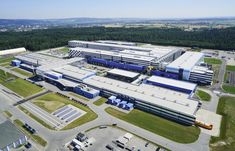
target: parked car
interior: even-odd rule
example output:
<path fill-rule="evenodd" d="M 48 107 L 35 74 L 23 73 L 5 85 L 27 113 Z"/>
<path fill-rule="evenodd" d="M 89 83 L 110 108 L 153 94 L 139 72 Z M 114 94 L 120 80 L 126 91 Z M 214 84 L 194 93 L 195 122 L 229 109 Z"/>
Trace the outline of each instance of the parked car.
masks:
<path fill-rule="evenodd" d="M 32 144 L 28 142 L 29 143 L 25 144 L 25 148 L 29 149 L 30 148 L 32 147 Z"/>

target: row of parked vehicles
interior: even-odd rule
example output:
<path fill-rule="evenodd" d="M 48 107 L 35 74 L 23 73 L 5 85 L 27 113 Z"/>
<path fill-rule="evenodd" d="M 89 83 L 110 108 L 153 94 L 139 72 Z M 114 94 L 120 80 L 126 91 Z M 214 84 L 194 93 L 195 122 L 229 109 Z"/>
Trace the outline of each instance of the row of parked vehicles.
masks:
<path fill-rule="evenodd" d="M 29 132 L 32 134 L 35 134 L 36 132 L 36 130 L 34 129 L 26 123 L 23 125 L 23 129 L 24 128 Z"/>

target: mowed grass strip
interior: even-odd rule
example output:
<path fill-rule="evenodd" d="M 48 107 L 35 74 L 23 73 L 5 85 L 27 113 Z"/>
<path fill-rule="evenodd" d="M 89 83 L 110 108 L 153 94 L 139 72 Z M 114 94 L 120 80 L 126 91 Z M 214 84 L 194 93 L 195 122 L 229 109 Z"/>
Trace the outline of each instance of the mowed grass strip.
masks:
<path fill-rule="evenodd" d="M 226 70 L 233 71 L 235 71 L 235 66 L 229 65 L 227 65 L 226 68 Z"/>
<path fill-rule="evenodd" d="M 235 87 L 230 85 L 224 84 L 222 87 L 224 91 L 228 93 L 235 94 Z"/>
<path fill-rule="evenodd" d="M 211 99 L 210 93 L 209 95 L 207 92 L 201 90 L 197 90 L 196 95 L 203 101 L 210 101 Z"/>
<path fill-rule="evenodd" d="M 100 106 L 106 102 L 107 102 L 107 99 L 102 97 L 101 98 L 94 102 L 92 103 L 95 104 L 96 106 Z"/>
<path fill-rule="evenodd" d="M 21 129 L 24 133 L 32 138 L 32 140 L 41 145 L 45 147 L 47 145 L 47 141 L 43 139 L 43 138 L 38 135 L 34 134 L 32 134 L 25 129 L 23 127 L 24 123 L 18 119 L 15 119 L 14 122 L 15 125 Z"/>
<path fill-rule="evenodd" d="M 19 78 L 13 75 L 2 70 L 0 70 L 0 84 L 1 84 L 9 89 L 13 91 L 21 96 L 26 97 L 30 96 L 39 92 L 44 89 L 27 81 Z"/>
<path fill-rule="evenodd" d="M 13 57 L 8 57 L 6 58 L 0 58 L 0 64 L 5 63 L 9 63 L 10 65 L 10 62 L 15 58 Z"/>
<path fill-rule="evenodd" d="M 9 111 L 5 111 L 3 112 L 7 117 L 11 118 L 13 116 Z"/>
<path fill-rule="evenodd" d="M 70 95 L 76 98 L 78 98 L 82 100 L 83 101 L 91 101 L 89 99 L 85 97 L 75 93 L 72 92 L 68 94 L 70 94 Z"/>
<path fill-rule="evenodd" d="M 33 114 L 25 108 L 21 106 L 18 106 L 18 108 L 33 119 L 45 127 L 52 130 L 54 130 L 56 129 L 52 127 L 45 122 L 44 121 Z"/>
<path fill-rule="evenodd" d="M 55 93 L 49 93 L 35 99 L 34 103 L 37 102 L 39 102 L 35 104 L 37 105 L 43 109 L 49 112 L 50 113 L 58 109 L 63 106 L 70 104 L 86 112 L 86 114 L 69 124 L 61 130 L 66 130 L 74 128 L 83 124 L 91 121 L 97 118 L 99 116 L 88 107 L 82 105 L 73 101 L 72 101 L 65 97 L 59 95 Z M 48 107 L 48 103 L 50 104 Z M 57 105 L 58 104 L 60 105 Z"/>
<path fill-rule="evenodd" d="M 190 143 L 195 142 L 198 138 L 200 133 L 200 129 L 198 127 L 190 126 L 185 126 L 165 119 L 154 115 L 149 113 L 134 109 L 134 110 L 127 114 L 117 110 L 111 107 L 109 107 L 105 109 L 106 112 L 113 116 L 125 121 L 142 128 L 161 136 L 179 143 Z"/>
<path fill-rule="evenodd" d="M 15 68 L 11 69 L 11 70 L 18 73 L 27 77 L 31 77 L 34 75 L 32 73 L 25 71 L 19 68 Z"/>
<path fill-rule="evenodd" d="M 204 58 L 204 62 L 210 64 L 220 64 L 218 65 L 222 64 L 222 61 L 220 59 L 212 58 Z"/>
<path fill-rule="evenodd" d="M 235 148 L 235 134 L 234 136 L 235 128 L 235 97 L 224 96 L 220 98 L 219 101 L 217 109 L 217 114 L 223 115 L 222 116 L 222 120 L 220 130 L 220 136 L 218 137 L 211 137 L 210 143 L 210 147 L 212 151 L 233 151 Z"/>

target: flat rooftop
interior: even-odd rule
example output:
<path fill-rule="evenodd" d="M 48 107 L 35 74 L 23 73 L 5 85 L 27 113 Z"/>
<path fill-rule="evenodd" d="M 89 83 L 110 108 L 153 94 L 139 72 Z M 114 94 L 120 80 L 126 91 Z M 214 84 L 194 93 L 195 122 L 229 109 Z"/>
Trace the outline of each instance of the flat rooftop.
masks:
<path fill-rule="evenodd" d="M 84 83 L 98 88 L 103 89 L 128 96 L 147 103 L 163 107 L 164 108 L 185 114 L 190 116 L 194 116 L 197 109 L 198 102 L 193 100 L 188 99 L 189 95 L 182 93 L 163 88 L 145 84 L 138 86 L 112 79 L 104 77 L 97 76 L 93 76 L 84 80 Z"/>
<path fill-rule="evenodd" d="M 80 68 L 75 66 L 69 65 L 64 65 L 66 66 L 61 66 L 63 67 L 53 69 L 54 72 L 57 72 L 67 76 L 71 77 L 75 79 L 81 80 L 81 81 L 88 77 L 92 75 L 95 75 L 96 72 L 95 71 L 91 72 L 90 70 L 85 70 L 84 68 Z"/>
<path fill-rule="evenodd" d="M 198 62 L 204 55 L 203 53 L 197 52 L 192 52 L 188 51 L 186 52 L 181 56 L 174 61 L 168 65 L 167 64 L 167 68 L 173 68 L 178 69 L 183 68 L 185 70 L 191 70 Z"/>
<path fill-rule="evenodd" d="M 88 41 L 70 40 L 72 41 L 68 41 L 70 42 L 74 42 L 82 44 L 88 44 L 92 45 L 101 46 L 112 47 L 114 51 L 116 47 L 117 48 L 121 48 L 122 50 L 127 49 L 134 50 L 145 51 L 149 52 L 147 51 L 152 51 L 152 49 L 150 48 L 146 48 L 135 46 L 129 46 L 114 44 L 101 43 Z"/>
<path fill-rule="evenodd" d="M 119 52 L 109 51 L 105 50 L 95 49 L 85 48 L 77 47 L 72 49 L 77 49 L 79 51 L 83 52 L 96 54 L 101 55 L 99 54 L 103 55 L 107 55 L 109 56 L 120 57 L 120 58 L 123 57 L 133 59 L 141 60 L 146 61 L 150 61 L 154 59 L 154 57 L 148 56 L 141 56 L 138 54 L 130 54 Z"/>
<path fill-rule="evenodd" d="M 109 71 L 108 72 L 108 73 L 121 76 L 130 78 L 134 78 L 140 75 L 139 73 L 129 71 L 118 69 L 113 69 Z"/>
<path fill-rule="evenodd" d="M 152 76 L 146 80 L 150 81 L 163 84 L 177 87 L 189 90 L 193 90 L 192 91 L 196 88 L 197 85 L 196 84 L 184 81 L 176 80 L 162 77 L 158 76 Z"/>
<path fill-rule="evenodd" d="M 25 137 L 25 135 L 19 130 L 18 129 L 16 126 L 9 121 L 5 121 L 5 122 L 0 124 L 0 149 L 5 147 L 10 144 L 16 141 L 20 138 Z"/>

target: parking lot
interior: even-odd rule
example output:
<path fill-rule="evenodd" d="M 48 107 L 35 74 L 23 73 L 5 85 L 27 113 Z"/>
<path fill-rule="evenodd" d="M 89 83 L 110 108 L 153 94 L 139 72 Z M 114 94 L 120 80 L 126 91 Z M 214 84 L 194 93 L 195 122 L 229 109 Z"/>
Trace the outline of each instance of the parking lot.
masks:
<path fill-rule="evenodd" d="M 140 138 L 136 136 L 133 136 L 127 144 L 128 145 L 126 145 L 128 149 L 123 148 L 119 147 L 115 144 L 115 141 L 121 136 L 122 136 L 129 132 L 116 128 L 112 127 L 105 127 L 99 128 L 101 127 L 94 129 L 86 133 L 88 137 L 94 137 L 96 141 L 93 145 L 86 149 L 84 150 L 91 151 L 106 151 L 111 150 L 106 147 L 108 145 L 114 148 L 113 149 L 113 150 L 118 151 L 125 151 L 129 150 L 138 151 L 149 151 L 164 150 L 159 147 Z"/>

